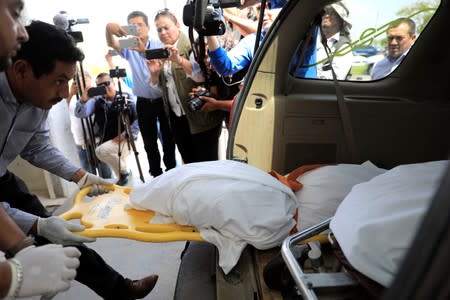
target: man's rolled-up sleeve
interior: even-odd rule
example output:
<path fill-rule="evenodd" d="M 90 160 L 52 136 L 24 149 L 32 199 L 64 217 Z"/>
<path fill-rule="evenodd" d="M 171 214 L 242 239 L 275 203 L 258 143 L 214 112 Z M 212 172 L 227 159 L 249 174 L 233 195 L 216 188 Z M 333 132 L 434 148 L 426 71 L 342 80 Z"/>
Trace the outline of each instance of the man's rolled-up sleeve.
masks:
<path fill-rule="evenodd" d="M 15 208 L 11 208 L 9 204 L 5 202 L 1 202 L 0 204 L 1 204 L 6 212 L 14 221 L 25 234 L 27 234 L 30 230 L 32 226 L 36 221 L 38 217 L 34 215 L 28 213 L 17 209 Z"/>

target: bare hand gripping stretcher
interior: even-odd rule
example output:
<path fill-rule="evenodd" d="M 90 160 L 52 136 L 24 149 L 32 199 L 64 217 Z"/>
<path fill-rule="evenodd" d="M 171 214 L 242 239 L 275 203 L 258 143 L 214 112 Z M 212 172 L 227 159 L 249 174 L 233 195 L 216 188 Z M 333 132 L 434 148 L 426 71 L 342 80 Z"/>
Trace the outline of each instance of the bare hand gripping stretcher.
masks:
<path fill-rule="evenodd" d="M 127 187 L 122 187 L 114 185 L 110 187 L 104 186 L 105 189 L 111 190 L 111 192 L 98 196 L 92 199 L 85 198 L 91 188 L 86 188 L 80 191 L 76 196 L 73 205 L 70 210 L 60 216 L 66 220 L 77 219 L 87 228 L 84 231 L 76 233 L 83 236 L 94 237 L 107 237 L 124 238 L 147 242 L 165 242 L 190 240 L 197 241 L 203 241 L 199 233 L 194 227 L 175 224 L 149 224 L 155 215 L 155 211 L 149 210 L 143 211 L 127 208 L 129 201 L 129 196 L 131 189 Z"/>

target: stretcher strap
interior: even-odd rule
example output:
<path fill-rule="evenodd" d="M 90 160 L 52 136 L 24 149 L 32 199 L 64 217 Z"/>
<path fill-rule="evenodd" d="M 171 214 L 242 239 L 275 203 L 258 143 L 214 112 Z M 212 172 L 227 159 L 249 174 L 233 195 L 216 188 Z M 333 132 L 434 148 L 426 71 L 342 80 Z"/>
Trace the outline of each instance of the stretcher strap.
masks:
<path fill-rule="evenodd" d="M 309 165 L 305 165 L 298 168 L 294 170 L 286 177 L 273 170 L 268 173 L 295 192 L 303 188 L 303 184 L 297 180 L 298 177 L 308 171 L 313 170 L 326 165 L 327 164 L 313 164 Z M 295 213 L 293 217 L 296 223 L 298 223 L 299 213 L 297 208 Z M 298 232 L 297 227 L 298 226 L 294 226 L 290 232 L 291 235 Z"/>

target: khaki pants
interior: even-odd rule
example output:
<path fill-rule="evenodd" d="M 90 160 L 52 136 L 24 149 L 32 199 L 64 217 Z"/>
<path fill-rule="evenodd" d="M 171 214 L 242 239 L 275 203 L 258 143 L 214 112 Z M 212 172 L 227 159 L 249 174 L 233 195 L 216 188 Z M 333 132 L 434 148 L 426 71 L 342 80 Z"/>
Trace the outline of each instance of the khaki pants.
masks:
<path fill-rule="evenodd" d="M 126 160 L 130 152 L 126 141 L 122 141 L 120 144 L 120 148 L 121 154 L 119 158 L 119 144 L 109 140 L 102 144 L 97 147 L 95 151 L 98 158 L 102 161 L 108 164 L 113 170 L 117 178 L 120 178 L 120 174 L 125 174 L 129 172 Z"/>

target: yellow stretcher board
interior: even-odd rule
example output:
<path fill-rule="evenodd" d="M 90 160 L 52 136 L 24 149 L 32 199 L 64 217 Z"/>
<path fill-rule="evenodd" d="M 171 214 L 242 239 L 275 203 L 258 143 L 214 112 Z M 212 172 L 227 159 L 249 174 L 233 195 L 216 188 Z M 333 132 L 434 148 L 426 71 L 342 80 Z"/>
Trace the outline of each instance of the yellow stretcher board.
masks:
<path fill-rule="evenodd" d="M 114 185 L 110 187 L 104 186 L 109 192 L 93 198 L 86 197 L 91 188 L 86 188 L 80 191 L 76 196 L 72 208 L 60 216 L 66 220 L 80 219 L 80 223 L 86 227 L 86 230 L 76 233 L 83 236 L 94 237 L 109 237 L 130 239 L 147 242 L 160 242 L 183 241 L 189 240 L 198 241 L 202 241 L 200 234 L 194 227 L 175 224 L 150 224 L 151 219 L 155 216 L 155 212 L 150 210 L 143 211 L 126 208 L 126 206 L 129 202 L 129 196 L 131 188 Z"/>

